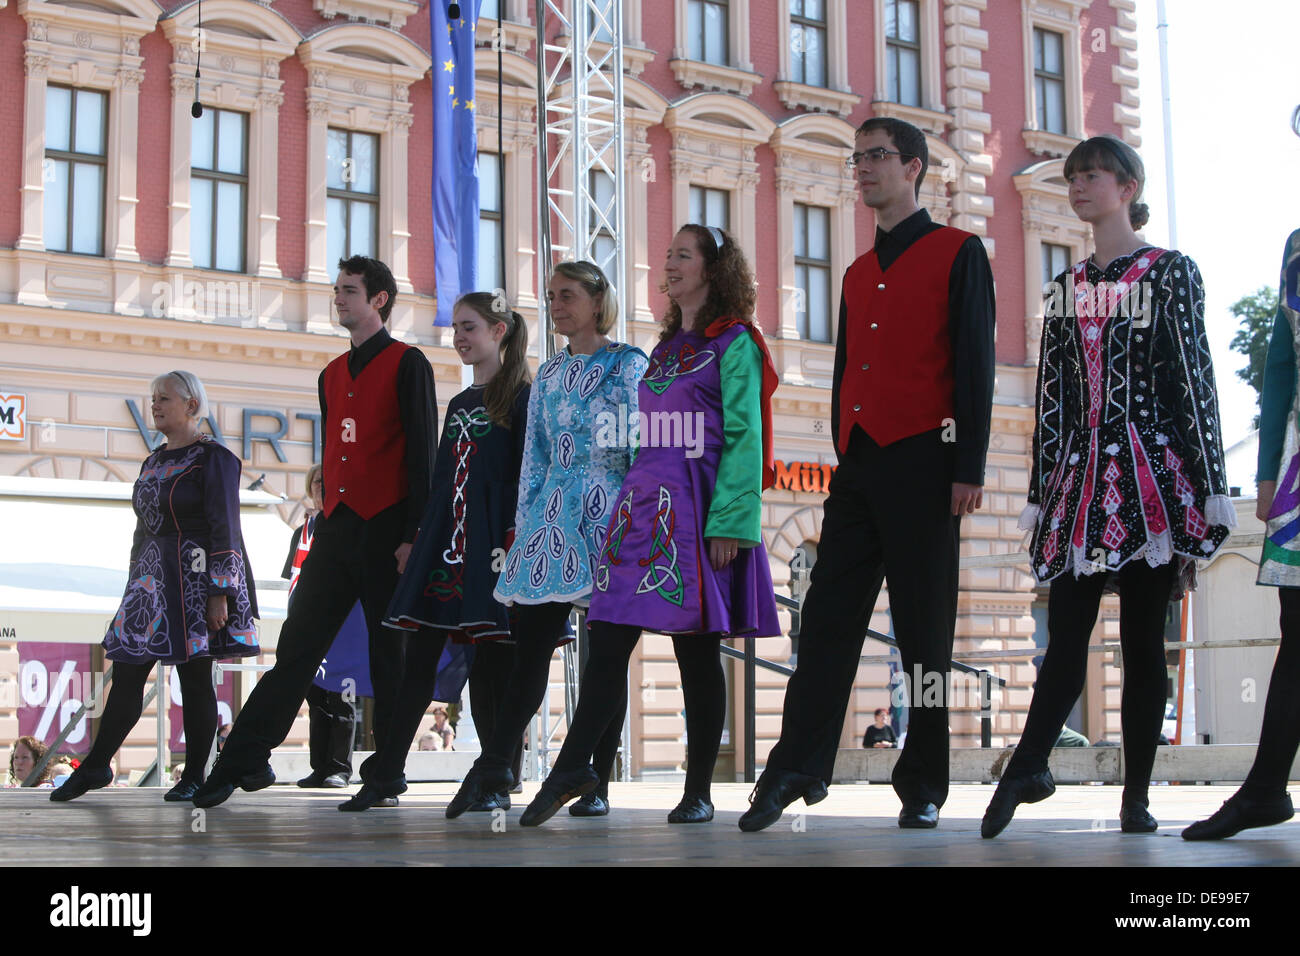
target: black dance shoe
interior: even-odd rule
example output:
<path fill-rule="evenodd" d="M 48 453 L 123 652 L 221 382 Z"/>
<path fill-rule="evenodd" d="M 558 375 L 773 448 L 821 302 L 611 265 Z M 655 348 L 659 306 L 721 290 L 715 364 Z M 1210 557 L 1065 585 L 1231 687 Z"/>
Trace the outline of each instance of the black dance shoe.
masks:
<path fill-rule="evenodd" d="M 361 812 L 377 806 L 383 806 L 383 801 L 390 799 L 395 799 L 401 794 L 407 791 L 408 787 L 404 777 L 400 777 L 395 780 L 384 784 L 372 782 L 364 783 L 358 792 L 347 801 L 339 805 L 338 810 L 346 812 Z"/>
<path fill-rule="evenodd" d="M 198 782 L 181 778 L 162 798 L 167 802 L 188 802 L 192 801 L 200 786 Z"/>
<path fill-rule="evenodd" d="M 828 795 L 826 786 L 820 778 L 791 771 L 777 770 L 768 770 L 763 773 L 750 797 L 750 808 L 740 818 L 738 826 L 743 832 L 756 832 L 766 828 L 779 820 L 785 808 L 801 797 L 808 806 L 818 803 Z"/>
<path fill-rule="evenodd" d="M 599 776 L 588 766 L 575 771 L 566 772 L 552 771 L 543 783 L 538 794 L 525 810 L 519 821 L 521 826 L 537 826 L 549 819 L 567 802 L 594 791 L 599 785 Z"/>
<path fill-rule="evenodd" d="M 205 809 L 217 806 L 226 801 L 237 787 L 251 793 L 275 784 L 276 777 L 268 762 L 263 770 L 230 779 L 216 768 L 206 782 L 199 787 L 192 799 L 194 806 Z"/>
<path fill-rule="evenodd" d="M 981 822 L 981 836 L 986 839 L 994 838 L 1007 826 L 1013 817 L 1017 806 L 1023 803 L 1036 803 L 1053 795 L 1056 788 L 1049 770 L 1044 770 L 1027 776 L 1003 777 L 998 786 Z"/>
<path fill-rule="evenodd" d="M 50 797 L 51 802 L 66 802 L 76 799 L 91 790 L 103 788 L 112 783 L 114 776 L 110 768 L 90 769 L 83 766 L 77 768 L 62 785 L 51 792 Z"/>
<path fill-rule="evenodd" d="M 714 813 L 714 805 L 705 797 L 694 795 L 685 795 L 676 807 L 669 814 L 667 819 L 670 824 L 704 823 L 713 821 Z"/>
<path fill-rule="evenodd" d="M 1121 805 L 1120 817 L 1121 831 L 1125 833 L 1146 833 L 1155 832 L 1158 828 L 1158 822 L 1149 812 L 1146 806 L 1136 802 L 1126 802 Z"/>
<path fill-rule="evenodd" d="M 596 817 L 607 816 L 610 810 L 607 796 L 599 787 L 596 790 L 581 797 L 569 807 L 569 815 L 577 817 Z"/>
<path fill-rule="evenodd" d="M 510 791 L 515 783 L 513 773 L 509 767 L 483 763 L 481 759 L 474 764 L 466 775 L 458 791 L 446 807 L 445 813 L 446 819 L 454 819 L 467 812 L 474 806 L 485 802 L 503 792 Z M 509 807 L 508 799 L 505 808 Z"/>
<path fill-rule="evenodd" d="M 906 829 L 931 829 L 937 827 L 939 816 L 939 809 L 934 803 L 925 801 L 912 801 L 904 804 L 898 818 L 898 827 Z"/>
<path fill-rule="evenodd" d="M 1246 829 L 1270 826 L 1285 822 L 1294 816 L 1294 809 L 1289 794 L 1284 794 L 1279 800 L 1256 802 L 1243 798 L 1239 792 L 1225 802 L 1220 809 L 1207 819 L 1194 823 L 1182 831 L 1183 840 L 1202 841 L 1226 839 Z"/>
<path fill-rule="evenodd" d="M 491 812 L 497 810 L 509 810 L 513 806 L 508 791 L 485 794 L 478 800 L 468 806 L 464 812 Z"/>
<path fill-rule="evenodd" d="M 344 772 L 340 772 L 332 774 L 327 774 L 323 771 L 314 771 L 310 775 L 297 781 L 297 786 L 301 788 L 319 788 L 340 789 L 347 788 L 350 784 L 350 775 Z"/>

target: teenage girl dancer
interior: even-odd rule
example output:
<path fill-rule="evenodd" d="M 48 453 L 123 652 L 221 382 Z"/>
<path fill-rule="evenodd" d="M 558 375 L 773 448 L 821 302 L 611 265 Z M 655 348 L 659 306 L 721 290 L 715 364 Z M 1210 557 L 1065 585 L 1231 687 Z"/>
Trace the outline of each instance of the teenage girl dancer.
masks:
<path fill-rule="evenodd" d="M 512 535 L 531 377 L 527 362 L 527 328 L 523 318 L 489 292 L 462 295 L 453 309 L 453 344 L 463 363 L 473 368 L 473 383 L 449 401 L 436 460 L 429 503 L 405 571 L 396 588 L 384 622 L 390 626 L 419 630 L 409 642 L 406 667 L 389 735 L 362 769 L 366 785 L 340 809 L 360 812 L 406 790 L 403 763 L 431 700 L 459 700 L 464 671 L 454 687 L 438 687 L 438 665 L 448 638 L 455 642 L 494 641 L 511 636 L 506 609 L 493 596 L 496 574 Z"/>
<path fill-rule="evenodd" d="M 1185 255 L 1152 247 L 1135 234 L 1148 220 L 1147 206 L 1139 201 L 1144 181 L 1143 163 L 1132 148 L 1115 137 L 1099 135 L 1074 148 L 1064 166 L 1072 209 L 1092 227 L 1096 251 L 1057 279 L 1047 303 L 1040 360 L 1031 482 L 1022 528 L 1033 531 L 1030 550 L 1033 571 L 1040 582 L 1051 582 L 1048 613 L 1049 642 L 1023 733 L 982 821 L 981 835 L 993 838 L 1009 823 L 1018 804 L 1041 801 L 1055 792 L 1047 757 L 1084 683 L 1088 644 L 1104 590 L 1118 590 L 1121 604 L 1120 633 L 1124 667 L 1121 714 L 1126 779 L 1119 813 L 1123 832 L 1154 832 L 1158 823 L 1148 811 L 1148 788 L 1164 711 L 1167 674 L 1164 635 L 1167 605 L 1195 584 L 1195 560 L 1211 558 L 1236 522 L 1227 490 L 1214 379 L 1204 325 L 1204 292 L 1198 267 Z"/>

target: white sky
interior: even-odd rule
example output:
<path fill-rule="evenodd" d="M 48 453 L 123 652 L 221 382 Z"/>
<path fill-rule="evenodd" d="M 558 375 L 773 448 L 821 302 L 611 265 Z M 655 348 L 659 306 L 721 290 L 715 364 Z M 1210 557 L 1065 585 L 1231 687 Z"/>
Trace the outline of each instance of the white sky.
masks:
<path fill-rule="evenodd" d="M 1267 284 L 1276 290 L 1284 240 L 1300 223 L 1300 139 L 1289 129 L 1291 112 L 1300 102 L 1300 62 L 1295 38 L 1300 37 L 1300 4 L 1292 0 L 1167 0 L 1168 39 L 1177 247 L 1198 262 L 1206 286 L 1206 322 L 1215 364 L 1225 448 L 1248 435 L 1255 412 L 1255 392 L 1234 373 L 1245 366 L 1245 357 L 1228 349 L 1238 322 L 1228 309 L 1233 302 Z M 1149 242 L 1166 246 L 1170 243 L 1156 0 L 1138 0 L 1141 153 L 1148 177 L 1144 198 L 1151 208 L 1151 219 L 1143 233 Z M 1253 468 L 1230 470 L 1228 479 L 1250 495 L 1254 485 Z"/>

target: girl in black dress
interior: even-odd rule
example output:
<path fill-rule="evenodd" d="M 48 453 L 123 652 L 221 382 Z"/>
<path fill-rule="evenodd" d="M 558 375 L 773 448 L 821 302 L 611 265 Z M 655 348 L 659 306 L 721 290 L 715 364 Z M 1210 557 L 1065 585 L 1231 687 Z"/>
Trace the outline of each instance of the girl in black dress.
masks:
<path fill-rule="evenodd" d="M 453 310 L 453 344 L 463 363 L 474 368 L 473 383 L 449 402 L 436 459 L 431 496 L 405 571 L 396 588 L 384 622 L 390 626 L 419 630 L 408 646 L 405 672 L 389 735 L 360 769 L 365 785 L 340 809 L 359 812 L 406 790 L 403 762 L 434 694 L 459 697 L 460 688 L 437 687 L 438 663 L 447 642 L 494 642 L 511 634 L 506 609 L 492 597 L 502 559 L 512 539 L 531 377 L 526 358 L 528 333 L 524 319 L 491 293 L 477 292 L 461 296 Z M 490 728 L 493 706 L 473 706 L 481 733 Z M 495 682 L 478 667 L 479 686 L 471 686 L 475 699 Z M 494 647 L 486 656 L 488 664 L 497 658 Z"/>

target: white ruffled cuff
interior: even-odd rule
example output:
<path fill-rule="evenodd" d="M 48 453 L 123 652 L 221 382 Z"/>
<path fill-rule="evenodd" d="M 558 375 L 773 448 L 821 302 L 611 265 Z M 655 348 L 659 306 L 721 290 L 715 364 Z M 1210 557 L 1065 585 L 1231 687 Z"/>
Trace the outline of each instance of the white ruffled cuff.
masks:
<path fill-rule="evenodd" d="M 1017 527 L 1020 531 L 1033 531 L 1036 529 L 1040 512 L 1040 505 L 1030 503 L 1022 511 L 1019 517 Z"/>
<path fill-rule="evenodd" d="M 1238 524 L 1236 512 L 1231 500 L 1227 495 L 1211 495 L 1206 500 L 1206 520 L 1208 524 L 1223 526 L 1233 530 Z"/>

